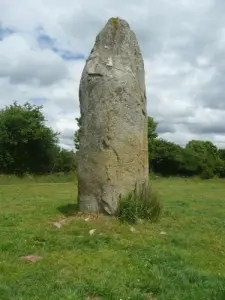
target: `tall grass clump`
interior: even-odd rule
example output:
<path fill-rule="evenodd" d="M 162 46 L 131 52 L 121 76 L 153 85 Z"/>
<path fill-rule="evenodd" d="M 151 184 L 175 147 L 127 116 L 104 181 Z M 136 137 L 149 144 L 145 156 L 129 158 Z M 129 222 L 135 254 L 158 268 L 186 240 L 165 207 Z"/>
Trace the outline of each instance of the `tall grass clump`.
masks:
<path fill-rule="evenodd" d="M 136 188 L 126 196 L 120 198 L 117 211 L 117 216 L 120 221 L 135 224 L 140 219 L 145 220 L 149 220 L 155 223 L 160 218 L 162 211 L 162 204 L 157 193 L 150 186 L 146 188 L 146 185 L 142 185 L 138 188 Z"/>

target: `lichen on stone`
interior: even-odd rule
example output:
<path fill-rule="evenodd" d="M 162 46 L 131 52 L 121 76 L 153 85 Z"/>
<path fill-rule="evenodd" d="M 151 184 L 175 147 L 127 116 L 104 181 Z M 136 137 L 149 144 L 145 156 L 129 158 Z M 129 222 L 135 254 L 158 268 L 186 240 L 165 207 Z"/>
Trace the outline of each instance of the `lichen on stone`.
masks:
<path fill-rule="evenodd" d="M 110 20 L 112 21 L 113 29 L 113 34 L 115 35 L 117 31 L 119 22 L 119 18 L 117 16 L 116 18 L 114 17 Z"/>

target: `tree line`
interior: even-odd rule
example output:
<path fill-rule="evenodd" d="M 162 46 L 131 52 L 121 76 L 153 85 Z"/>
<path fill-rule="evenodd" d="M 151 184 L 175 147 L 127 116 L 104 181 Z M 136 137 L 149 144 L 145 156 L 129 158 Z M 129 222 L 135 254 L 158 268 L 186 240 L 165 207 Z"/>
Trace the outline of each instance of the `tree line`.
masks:
<path fill-rule="evenodd" d="M 67 172 L 75 169 L 76 165 L 75 153 L 59 147 L 59 133 L 55 132 L 50 128 L 45 125 L 45 118 L 42 110 L 43 106 L 38 106 L 27 103 L 19 105 L 15 102 L 11 105 L 6 107 L 0 111 L 0 173 L 5 174 L 13 174 L 22 175 L 26 173 L 39 174 L 46 174 L 52 172 Z"/>
<path fill-rule="evenodd" d="M 42 110 L 43 106 L 38 106 L 27 103 L 19 105 L 15 102 L 11 105 L 6 107 L 0 111 L 0 173 L 5 174 L 15 174 L 22 175 L 26 173 L 39 174 L 43 174 L 59 172 L 67 172 L 76 170 L 76 152 L 64 149 L 59 146 L 59 133 L 55 132 L 49 127 L 46 126 L 46 121 Z M 157 130 L 157 123 L 150 115 L 148 118 L 148 138 L 149 160 L 149 171 L 164 176 L 199 176 L 203 179 L 211 178 L 215 176 L 225 178 L 225 149 L 219 149 L 210 141 L 193 140 L 188 142 L 186 146 L 182 147 L 175 143 L 167 141 L 158 137 Z M 76 150 L 79 150 L 80 129 L 81 119 L 77 118 L 78 129 L 74 134 L 74 145 Z"/>
<path fill-rule="evenodd" d="M 203 179 L 209 179 L 215 176 L 222 178 L 225 178 L 225 149 L 218 149 L 213 143 L 209 141 L 193 140 L 189 141 L 185 147 L 181 147 L 180 145 L 159 138 L 156 131 L 157 127 L 157 123 L 150 117 L 148 117 L 148 139 L 150 171 L 166 176 L 199 176 Z"/>

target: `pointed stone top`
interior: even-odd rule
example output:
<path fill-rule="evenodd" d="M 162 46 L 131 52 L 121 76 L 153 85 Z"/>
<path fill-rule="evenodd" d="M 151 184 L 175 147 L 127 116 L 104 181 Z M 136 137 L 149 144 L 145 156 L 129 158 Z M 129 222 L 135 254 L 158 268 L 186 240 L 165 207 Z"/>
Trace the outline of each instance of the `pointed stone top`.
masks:
<path fill-rule="evenodd" d="M 98 34 L 96 38 L 95 43 L 87 60 L 87 63 L 85 67 L 85 71 L 88 74 L 103 76 L 103 75 L 111 78 L 120 76 L 117 72 L 126 72 L 133 76 L 141 76 L 140 82 L 144 82 L 144 78 L 142 78 L 144 75 L 144 64 L 142 56 L 138 42 L 135 33 L 131 29 L 127 21 L 124 20 L 117 17 L 112 17 L 114 18 L 110 18 L 102 29 Z"/>
<path fill-rule="evenodd" d="M 125 21 L 125 20 L 118 17 L 113 17 L 111 18 L 110 18 L 106 24 L 106 26 L 112 25 L 110 26 L 112 26 L 116 29 L 118 29 L 119 26 L 124 26 L 130 28 L 130 27 L 127 21 Z"/>
<path fill-rule="evenodd" d="M 128 22 L 123 19 L 121 19 L 118 17 L 113 17 L 109 19 L 106 24 L 102 31 L 106 31 L 109 35 L 110 32 L 115 37 L 119 32 L 119 34 L 124 33 L 128 31 L 131 31 Z"/>
<path fill-rule="evenodd" d="M 103 28 L 99 33 L 96 38 L 95 44 L 92 52 L 98 51 L 98 53 L 107 52 L 113 52 L 113 55 L 121 55 L 122 53 L 125 55 L 132 52 L 136 54 L 141 55 L 140 50 L 135 33 L 131 29 L 127 21 L 124 20 L 117 17 L 111 17 L 107 22 Z"/>

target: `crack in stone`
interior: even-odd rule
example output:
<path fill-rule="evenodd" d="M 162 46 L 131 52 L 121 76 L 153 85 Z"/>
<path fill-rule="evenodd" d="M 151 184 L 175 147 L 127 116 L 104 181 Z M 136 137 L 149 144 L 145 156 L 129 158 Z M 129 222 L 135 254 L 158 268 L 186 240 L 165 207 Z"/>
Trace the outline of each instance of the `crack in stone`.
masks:
<path fill-rule="evenodd" d="M 120 158 L 118 153 L 113 146 L 112 148 L 111 146 L 111 148 L 115 154 L 117 159 L 118 164 L 120 162 Z"/>

